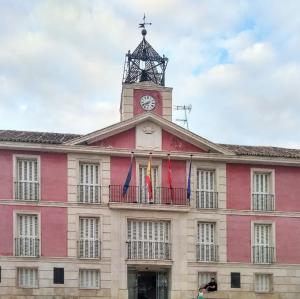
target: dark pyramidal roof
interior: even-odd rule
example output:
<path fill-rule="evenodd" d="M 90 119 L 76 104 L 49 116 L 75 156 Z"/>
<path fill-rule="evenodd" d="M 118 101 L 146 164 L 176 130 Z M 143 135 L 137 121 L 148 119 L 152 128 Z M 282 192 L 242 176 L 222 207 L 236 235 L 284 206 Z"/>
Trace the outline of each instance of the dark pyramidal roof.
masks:
<path fill-rule="evenodd" d="M 62 144 L 73 139 L 83 136 L 78 134 L 65 134 L 61 133 L 39 132 L 20 131 L 6 130 L 0 130 L 0 141 L 13 142 L 37 143 L 42 144 Z M 293 149 L 277 147 L 263 146 L 251 146 L 237 145 L 219 144 L 239 156 L 246 156 L 269 157 L 295 158 L 300 158 L 300 149 Z"/>

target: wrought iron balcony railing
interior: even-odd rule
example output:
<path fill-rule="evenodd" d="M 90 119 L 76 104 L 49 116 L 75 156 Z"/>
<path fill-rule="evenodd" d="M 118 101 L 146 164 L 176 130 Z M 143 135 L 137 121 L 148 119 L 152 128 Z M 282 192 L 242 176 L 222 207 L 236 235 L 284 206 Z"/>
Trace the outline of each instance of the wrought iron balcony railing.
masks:
<path fill-rule="evenodd" d="M 39 189 L 39 183 L 37 182 L 23 182 L 17 181 L 14 183 L 15 199 L 17 200 L 34 201 L 38 201 L 39 199 L 40 194 Z"/>
<path fill-rule="evenodd" d="M 171 243 L 167 242 L 159 241 L 127 241 L 127 258 L 131 260 L 171 260 Z"/>
<path fill-rule="evenodd" d="M 260 245 L 256 245 L 254 246 L 253 247 L 253 263 L 260 264 L 269 264 L 274 263 L 275 259 L 274 258 L 274 247 L 270 246 Z"/>
<path fill-rule="evenodd" d="M 275 210 L 274 199 L 274 195 L 272 194 L 267 194 L 253 193 L 252 196 L 252 209 L 256 211 L 273 211 Z"/>
<path fill-rule="evenodd" d="M 81 240 L 77 241 L 78 254 L 78 258 L 87 259 L 100 259 L 101 257 L 101 241 L 99 240 L 83 239 L 79 239 Z"/>
<path fill-rule="evenodd" d="M 217 262 L 218 260 L 218 246 L 214 244 L 204 244 L 198 243 L 196 246 L 196 255 L 197 261 L 206 262 Z"/>
<path fill-rule="evenodd" d="M 101 202 L 101 187 L 97 185 L 79 184 L 81 185 L 77 185 L 77 198 L 79 203 L 85 203 L 96 204 L 100 204 Z"/>
<path fill-rule="evenodd" d="M 125 195 L 123 195 L 123 185 L 109 185 L 109 198 L 110 202 L 130 203 L 151 204 L 160 204 L 183 205 L 189 205 L 189 201 L 187 198 L 187 190 L 184 188 L 173 188 L 171 189 L 167 187 L 153 187 L 152 198 L 153 199 L 149 198 L 148 190 L 146 186 L 129 186 L 129 187 Z"/>
<path fill-rule="evenodd" d="M 38 257 L 40 256 L 39 241 L 41 241 L 37 238 L 31 237 L 18 237 L 20 238 L 15 238 L 15 256 L 26 257 Z"/>
<path fill-rule="evenodd" d="M 218 193 L 213 191 L 198 191 L 197 189 L 196 194 L 196 207 L 202 209 L 214 209 L 218 208 Z"/>

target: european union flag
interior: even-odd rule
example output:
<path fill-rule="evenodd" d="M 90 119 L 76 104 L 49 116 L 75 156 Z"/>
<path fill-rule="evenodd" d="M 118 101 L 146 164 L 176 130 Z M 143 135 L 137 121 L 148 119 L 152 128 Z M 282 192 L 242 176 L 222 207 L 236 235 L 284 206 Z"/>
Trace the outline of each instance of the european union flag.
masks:
<path fill-rule="evenodd" d="M 123 197 L 126 195 L 129 188 L 132 175 L 132 169 L 133 155 L 132 155 L 130 164 L 127 176 L 125 182 L 123 186 L 123 191 L 122 193 Z"/>

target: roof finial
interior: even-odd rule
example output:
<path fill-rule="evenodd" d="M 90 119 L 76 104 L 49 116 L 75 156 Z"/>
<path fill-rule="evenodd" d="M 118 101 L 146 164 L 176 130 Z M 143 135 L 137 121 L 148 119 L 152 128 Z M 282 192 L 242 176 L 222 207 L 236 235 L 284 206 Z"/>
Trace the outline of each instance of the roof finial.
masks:
<path fill-rule="evenodd" d="M 144 12 L 143 23 L 141 23 L 139 24 L 139 28 L 143 28 L 141 32 L 144 38 L 145 38 L 146 34 L 147 34 L 147 30 L 145 28 L 146 25 L 152 25 L 152 23 L 150 22 L 147 23 L 146 21 L 146 17 Z"/>

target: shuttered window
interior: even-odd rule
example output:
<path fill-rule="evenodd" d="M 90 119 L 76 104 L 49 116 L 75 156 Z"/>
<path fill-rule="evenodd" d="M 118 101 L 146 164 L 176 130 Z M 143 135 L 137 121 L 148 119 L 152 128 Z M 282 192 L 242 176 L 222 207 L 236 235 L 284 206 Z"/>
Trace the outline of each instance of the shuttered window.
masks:
<path fill-rule="evenodd" d="M 267 194 L 271 193 L 271 173 L 264 173 L 256 172 L 258 173 L 254 173 L 253 182 L 253 192 L 259 194 Z"/>
<path fill-rule="evenodd" d="M 100 203 L 100 194 L 101 196 L 99 181 L 99 164 L 87 163 L 80 163 L 79 168 L 79 176 L 78 197 L 78 201 L 82 203 Z"/>
<path fill-rule="evenodd" d="M 39 200 L 39 182 L 38 163 L 38 159 L 29 159 L 17 158 L 17 169 L 15 187 L 15 198 L 22 200 Z"/>
<path fill-rule="evenodd" d="M 140 188 L 139 193 L 139 201 L 144 203 L 149 202 L 148 193 L 146 185 L 147 167 L 148 166 L 140 166 L 139 169 L 139 184 Z M 154 203 L 160 203 L 160 191 L 158 179 L 158 167 L 152 167 L 151 171 L 152 179 L 153 199 Z"/>
<path fill-rule="evenodd" d="M 274 258 L 273 236 L 272 235 L 272 225 L 270 224 L 254 224 L 254 233 L 253 252 L 254 262 L 257 263 L 269 263 L 273 262 Z"/>
<path fill-rule="evenodd" d="M 197 172 L 197 195 L 197 208 L 217 208 L 217 195 L 216 188 L 215 175 L 215 171 L 213 170 L 208 170 L 198 169 Z"/>
<path fill-rule="evenodd" d="M 209 223 L 199 222 L 198 225 L 197 247 L 197 259 L 200 261 L 216 261 L 217 259 L 217 251 L 216 238 L 215 233 L 216 227 L 215 223 Z"/>
<path fill-rule="evenodd" d="M 96 269 L 80 269 L 79 274 L 79 284 L 80 288 L 91 289 L 98 289 L 100 286 L 100 271 Z"/>
<path fill-rule="evenodd" d="M 128 220 L 127 234 L 128 252 L 129 258 L 136 259 L 170 259 L 170 223 L 167 221 L 152 221 L 132 220 Z"/>
<path fill-rule="evenodd" d="M 79 246 L 79 257 L 82 258 L 100 258 L 100 249 L 99 226 L 99 218 L 85 217 L 80 217 L 79 222 L 79 231 L 80 235 Z"/>
<path fill-rule="evenodd" d="M 15 241 L 15 250 L 17 256 L 39 256 L 39 234 L 38 219 L 38 215 L 18 214 L 17 217 L 17 233 Z"/>
<path fill-rule="evenodd" d="M 36 268 L 18 268 L 18 286 L 21 288 L 38 288 L 38 269 Z"/>
<path fill-rule="evenodd" d="M 272 290 L 272 275 L 270 274 L 266 274 L 256 273 L 255 276 L 255 291 L 258 292 L 271 292 Z"/>

